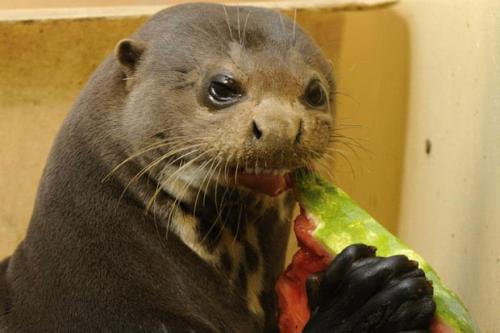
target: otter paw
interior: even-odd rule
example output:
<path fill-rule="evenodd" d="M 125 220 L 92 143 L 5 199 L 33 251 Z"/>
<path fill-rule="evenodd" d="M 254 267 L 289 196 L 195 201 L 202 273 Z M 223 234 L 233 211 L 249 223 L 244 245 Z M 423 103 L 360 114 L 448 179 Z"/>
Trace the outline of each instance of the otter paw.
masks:
<path fill-rule="evenodd" d="M 313 332 L 317 333 L 326 332 L 346 333 L 351 332 L 364 333 L 427 332 L 435 310 L 435 304 L 432 297 L 433 291 L 431 282 L 426 279 L 423 271 L 418 268 L 418 263 L 410 260 L 405 256 L 400 255 L 388 257 L 375 257 L 376 248 L 360 244 L 355 244 L 346 248 L 336 257 L 325 271 L 309 277 L 306 284 L 311 313 L 311 317 L 304 330 L 305 333 Z"/>

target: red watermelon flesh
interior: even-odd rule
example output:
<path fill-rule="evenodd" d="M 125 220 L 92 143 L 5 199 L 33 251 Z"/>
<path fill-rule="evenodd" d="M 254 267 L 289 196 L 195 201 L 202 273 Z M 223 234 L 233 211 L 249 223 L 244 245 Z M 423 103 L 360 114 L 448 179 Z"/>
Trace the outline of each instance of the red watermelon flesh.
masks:
<path fill-rule="evenodd" d="M 319 245 L 312 237 L 312 232 L 316 227 L 302 214 L 296 218 L 294 226 L 294 231 L 298 241 L 299 249 L 294 255 L 291 263 L 280 277 L 276 285 L 276 289 L 280 311 L 279 325 L 281 333 L 301 333 L 310 316 L 305 285 L 306 280 L 309 275 L 325 270 L 328 266 L 333 257 Z"/>
<path fill-rule="evenodd" d="M 278 297 L 278 303 L 280 311 L 279 322 L 280 333 L 300 333 L 303 329 L 310 317 L 310 313 L 305 286 L 306 280 L 309 275 L 323 271 L 327 268 L 333 259 L 333 256 L 326 250 L 314 239 L 312 234 L 315 229 L 314 223 L 309 220 L 302 211 L 296 219 L 294 223 L 294 231 L 300 249 L 294 255 L 292 261 L 277 281 L 276 290 Z M 458 333 L 437 318 L 432 321 L 431 330 L 432 333 Z"/>

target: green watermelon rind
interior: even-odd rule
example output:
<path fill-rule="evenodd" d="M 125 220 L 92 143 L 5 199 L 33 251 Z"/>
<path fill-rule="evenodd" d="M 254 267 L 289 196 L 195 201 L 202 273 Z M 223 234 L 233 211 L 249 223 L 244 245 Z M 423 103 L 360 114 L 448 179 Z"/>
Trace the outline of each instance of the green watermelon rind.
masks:
<path fill-rule="evenodd" d="M 297 172 L 294 176 L 294 184 L 302 207 L 317 226 L 312 236 L 333 253 L 338 253 L 350 244 L 361 243 L 376 246 L 378 256 L 387 256 L 402 254 L 419 263 L 421 269 L 425 272 L 428 279 L 432 280 L 434 288 L 434 299 L 436 303 L 436 316 L 451 328 L 460 333 L 478 333 L 479 329 L 463 304 L 454 292 L 447 287 L 428 263 L 418 254 L 393 235 L 353 201 L 346 193 L 339 188 L 329 183 L 316 174 L 308 172 Z"/>

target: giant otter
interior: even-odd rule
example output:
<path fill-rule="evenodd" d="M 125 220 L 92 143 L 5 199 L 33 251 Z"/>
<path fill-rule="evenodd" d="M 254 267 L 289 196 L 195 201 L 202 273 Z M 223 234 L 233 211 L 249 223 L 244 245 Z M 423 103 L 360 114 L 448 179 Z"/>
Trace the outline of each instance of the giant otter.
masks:
<path fill-rule="evenodd" d="M 186 3 L 155 14 L 138 32 L 117 45 L 115 54 L 108 57 L 94 73 L 61 128 L 44 171 L 27 234 L 12 256 L 0 264 L 0 332 L 276 332 L 277 312 L 273 285 L 283 268 L 293 202 L 290 191 L 280 193 L 287 171 L 308 166 L 324 154 L 334 129 L 335 84 L 331 67 L 318 47 L 300 27 L 286 17 L 269 9 Z M 430 288 L 422 288 L 423 273 L 406 257 L 376 258 L 371 248 L 356 244 L 340 254 L 332 265 L 341 266 L 347 288 L 359 286 L 323 304 L 322 312 L 311 319 L 306 329 L 310 332 L 392 332 L 426 330 L 434 310 Z M 415 290 L 414 297 L 396 290 L 384 298 L 370 297 L 395 286 Z M 403 305 L 383 314 L 387 302 Z M 315 297 L 328 295 L 328 284 L 324 284 Z M 361 308 L 371 315 L 361 318 L 354 315 Z"/>

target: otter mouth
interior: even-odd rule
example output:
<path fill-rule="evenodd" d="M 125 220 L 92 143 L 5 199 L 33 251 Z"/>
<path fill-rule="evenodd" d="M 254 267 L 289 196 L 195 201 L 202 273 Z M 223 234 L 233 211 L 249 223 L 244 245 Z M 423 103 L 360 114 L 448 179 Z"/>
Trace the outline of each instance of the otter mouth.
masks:
<path fill-rule="evenodd" d="M 234 180 L 236 185 L 240 185 L 253 191 L 271 196 L 276 196 L 287 190 L 291 187 L 290 174 L 290 170 L 266 169 L 250 169 L 248 168 L 244 170 L 235 172 Z"/>

